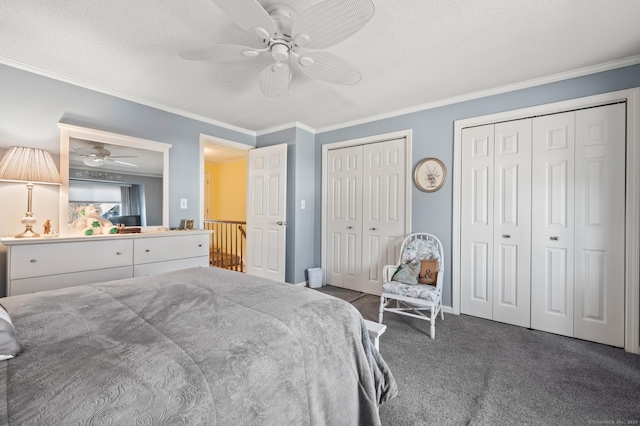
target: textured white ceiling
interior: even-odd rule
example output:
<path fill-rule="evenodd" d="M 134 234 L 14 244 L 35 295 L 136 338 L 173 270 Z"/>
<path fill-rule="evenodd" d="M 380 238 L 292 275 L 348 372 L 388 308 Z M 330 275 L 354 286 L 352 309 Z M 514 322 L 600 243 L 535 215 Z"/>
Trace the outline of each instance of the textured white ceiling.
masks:
<path fill-rule="evenodd" d="M 221 43 L 257 46 L 254 36 L 237 27 L 211 0 L 109 0 L 22 1 L 0 0 L 0 62 L 30 66 L 131 99 L 208 118 L 252 131 L 260 131 L 296 121 L 315 128 L 327 127 L 454 97 L 640 55 L 640 0 L 375 0 L 376 12 L 371 21 L 355 35 L 326 51 L 346 59 L 359 69 L 364 78 L 357 86 L 337 86 L 308 78 L 295 69 L 290 93 L 268 99 L 259 90 L 256 77 L 269 61 L 268 56 L 238 63 L 192 62 L 177 56 L 181 51 Z M 319 2 L 310 0 L 286 0 L 299 13 Z M 263 6 L 274 3 L 270 0 L 259 0 Z"/>

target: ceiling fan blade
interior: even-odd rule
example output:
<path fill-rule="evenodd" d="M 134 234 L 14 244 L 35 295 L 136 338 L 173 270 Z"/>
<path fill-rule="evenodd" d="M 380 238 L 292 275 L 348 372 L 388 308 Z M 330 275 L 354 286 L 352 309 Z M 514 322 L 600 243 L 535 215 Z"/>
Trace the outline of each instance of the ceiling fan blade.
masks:
<path fill-rule="evenodd" d="M 106 158 L 104 159 L 114 163 L 130 166 L 134 167 L 138 167 L 138 165 L 122 161 L 118 160 L 114 160 L 110 158 Z"/>
<path fill-rule="evenodd" d="M 259 80 L 259 86 L 264 95 L 271 97 L 278 95 L 287 89 L 291 80 L 291 72 L 289 66 L 284 63 L 279 62 L 268 66 L 260 73 Z"/>
<path fill-rule="evenodd" d="M 239 26 L 244 29 L 255 34 L 260 38 L 267 39 L 276 32 L 276 28 L 274 22 L 270 16 L 262 6 L 255 0 L 213 0 L 213 2 Z"/>
<path fill-rule="evenodd" d="M 193 49 L 182 52 L 178 55 L 187 60 L 204 61 L 216 60 L 221 61 L 239 61 L 251 59 L 267 49 L 257 49 L 250 47 L 235 45 L 215 45 L 206 47 Z"/>
<path fill-rule="evenodd" d="M 370 0 L 327 0 L 312 7 L 300 14 L 293 24 L 292 32 L 296 44 L 312 49 L 323 49 L 334 45 L 353 35 L 371 19 L 375 11 L 375 4 Z"/>
<path fill-rule="evenodd" d="M 309 52 L 300 56 L 299 61 L 301 71 L 308 76 L 317 79 L 331 83 L 347 85 L 354 85 L 361 81 L 362 76 L 359 71 L 352 64 L 341 58 L 335 55 L 324 52 Z"/>

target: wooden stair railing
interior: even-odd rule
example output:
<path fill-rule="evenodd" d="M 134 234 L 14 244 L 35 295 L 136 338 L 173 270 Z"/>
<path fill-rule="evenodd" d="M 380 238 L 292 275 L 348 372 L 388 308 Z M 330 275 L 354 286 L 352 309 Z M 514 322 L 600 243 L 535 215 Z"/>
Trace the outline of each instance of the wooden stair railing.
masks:
<path fill-rule="evenodd" d="M 246 232 L 244 228 L 246 225 L 246 221 L 238 221 L 218 220 L 204 219 L 204 228 L 213 232 L 210 239 L 210 266 L 243 272 L 245 267 L 244 261 L 246 246 Z"/>

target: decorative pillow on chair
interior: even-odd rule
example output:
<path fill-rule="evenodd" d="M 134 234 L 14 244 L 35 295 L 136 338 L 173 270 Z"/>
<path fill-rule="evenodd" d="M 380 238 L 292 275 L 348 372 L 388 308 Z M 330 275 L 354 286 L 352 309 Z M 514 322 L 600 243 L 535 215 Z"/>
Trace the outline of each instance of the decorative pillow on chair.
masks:
<path fill-rule="evenodd" d="M 392 280 L 398 282 L 406 284 L 418 284 L 418 277 L 420 270 L 421 264 L 418 262 L 412 262 L 410 263 L 401 264 L 393 275 Z"/>
<path fill-rule="evenodd" d="M 438 259 L 422 259 L 421 262 L 421 266 L 419 275 L 418 280 L 419 283 L 423 284 L 436 285 L 437 275 L 439 270 L 438 265 Z"/>
<path fill-rule="evenodd" d="M 21 350 L 21 348 L 18 342 L 15 330 L 8 313 L 1 304 L 0 306 L 0 361 L 10 359 L 16 356 Z"/>

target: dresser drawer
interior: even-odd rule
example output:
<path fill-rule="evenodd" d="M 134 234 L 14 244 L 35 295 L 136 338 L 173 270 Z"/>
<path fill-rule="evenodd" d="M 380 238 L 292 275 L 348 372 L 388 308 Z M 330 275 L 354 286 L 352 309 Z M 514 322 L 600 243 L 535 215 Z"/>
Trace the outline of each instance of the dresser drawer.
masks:
<path fill-rule="evenodd" d="M 11 247 L 10 256 L 10 280 L 92 270 L 128 266 L 132 265 L 133 241 L 129 239 L 120 240 L 87 241 L 25 245 Z"/>
<path fill-rule="evenodd" d="M 134 240 L 134 262 L 136 265 L 170 260 L 205 256 L 209 255 L 209 234 L 199 234 L 197 235 L 176 235 L 164 237 L 142 238 Z"/>
<path fill-rule="evenodd" d="M 177 270 L 196 267 L 209 267 L 209 256 L 198 257 L 190 258 L 143 264 L 134 265 L 134 277 L 157 274 Z"/>
<path fill-rule="evenodd" d="M 100 282 L 130 278 L 133 276 L 133 266 L 87 271 L 56 275 L 10 280 L 7 293 L 8 296 L 65 288 L 75 286 Z"/>

